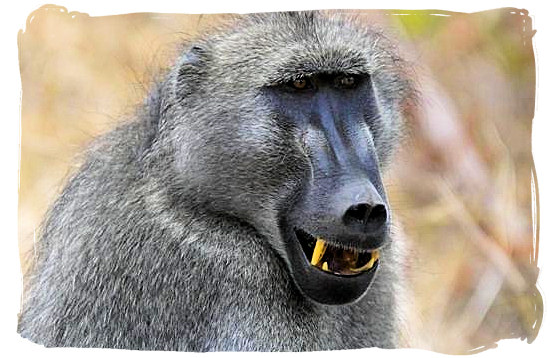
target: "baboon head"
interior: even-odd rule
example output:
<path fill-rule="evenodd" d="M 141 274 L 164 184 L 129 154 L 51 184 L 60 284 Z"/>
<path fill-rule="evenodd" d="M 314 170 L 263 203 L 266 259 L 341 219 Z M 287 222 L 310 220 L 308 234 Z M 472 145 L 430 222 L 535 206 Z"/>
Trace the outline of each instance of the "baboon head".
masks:
<path fill-rule="evenodd" d="M 384 247 L 389 241 L 391 214 L 381 177 L 381 170 L 387 163 L 397 138 L 403 107 L 409 92 L 409 83 L 401 62 L 390 43 L 380 32 L 362 24 L 360 20 L 316 13 L 285 13 L 249 16 L 235 26 L 197 41 L 185 50 L 171 76 L 162 107 L 161 128 L 169 134 L 171 148 L 175 151 L 173 167 L 181 200 L 191 207 L 216 215 L 235 218 L 252 226 L 281 257 L 296 285 L 305 296 L 319 303 L 338 304 L 353 302 L 366 292 L 379 266 L 384 264 Z"/>

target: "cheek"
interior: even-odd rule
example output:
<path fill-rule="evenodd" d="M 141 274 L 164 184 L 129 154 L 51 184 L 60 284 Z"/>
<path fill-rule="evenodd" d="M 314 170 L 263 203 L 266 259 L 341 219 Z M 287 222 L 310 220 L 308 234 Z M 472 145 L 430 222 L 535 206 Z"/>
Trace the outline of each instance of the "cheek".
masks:
<path fill-rule="evenodd" d="M 293 198 L 310 176 L 310 163 L 303 147 L 300 143 L 294 130 L 279 127 L 276 123 L 268 127 L 262 125 L 259 129 L 256 125 L 254 135 L 248 135 L 246 140 L 247 148 L 242 153 L 241 159 L 246 162 L 249 170 L 247 174 L 249 188 L 256 198 L 261 201 L 261 206 L 277 212 L 284 209 L 286 203 Z"/>
<path fill-rule="evenodd" d="M 249 125 L 242 125 L 236 135 L 214 159 L 223 167 L 225 181 L 222 185 L 224 194 L 232 197 L 232 206 L 247 212 L 251 216 L 272 216 L 272 212 L 276 212 L 294 193 L 301 184 L 308 173 L 308 161 L 294 137 L 294 133 L 279 129 L 276 125 L 257 122 Z"/>
<path fill-rule="evenodd" d="M 252 113 L 224 118 L 225 121 L 217 120 L 215 124 L 199 127 L 199 123 L 189 123 L 186 132 L 181 137 L 183 144 L 179 144 L 180 153 L 177 165 L 179 175 L 186 187 L 191 187 L 198 200 L 210 206 L 216 211 L 227 212 L 253 224 L 271 220 L 285 207 L 285 203 L 298 191 L 308 174 L 308 161 L 294 129 L 268 116 L 256 116 Z M 191 126 L 193 135 L 189 135 Z"/>

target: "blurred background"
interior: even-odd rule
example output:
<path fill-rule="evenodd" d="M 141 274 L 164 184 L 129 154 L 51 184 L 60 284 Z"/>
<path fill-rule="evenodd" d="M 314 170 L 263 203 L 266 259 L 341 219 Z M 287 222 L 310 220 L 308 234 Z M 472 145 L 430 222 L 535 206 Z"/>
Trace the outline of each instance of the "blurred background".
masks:
<path fill-rule="evenodd" d="M 500 9 L 480 13 L 466 14 L 437 11 L 358 11 L 361 20 L 381 24 L 400 43 L 404 56 L 415 66 L 421 95 L 419 112 L 408 124 L 408 138 L 397 155 L 392 168 L 385 177 L 400 239 L 408 242 L 406 275 L 409 287 L 406 314 L 408 328 L 403 338 L 415 347 L 453 354 L 479 351 L 493 346 L 502 338 L 521 338 L 530 342 L 536 337 L 542 317 L 542 299 L 535 285 L 537 276 L 538 224 L 536 179 L 531 152 L 531 127 L 535 103 L 535 64 L 531 40 L 533 33 L 526 10 Z M 94 17 L 49 5 L 32 13 L 19 37 L 22 102 L 19 210 L 19 236 L 22 270 L 27 271 L 32 260 L 33 245 L 43 215 L 79 162 L 78 155 L 92 139 L 129 117 L 143 100 L 152 84 L 174 60 L 183 42 L 222 20 L 224 15 L 135 14 L 101 17 Z"/>

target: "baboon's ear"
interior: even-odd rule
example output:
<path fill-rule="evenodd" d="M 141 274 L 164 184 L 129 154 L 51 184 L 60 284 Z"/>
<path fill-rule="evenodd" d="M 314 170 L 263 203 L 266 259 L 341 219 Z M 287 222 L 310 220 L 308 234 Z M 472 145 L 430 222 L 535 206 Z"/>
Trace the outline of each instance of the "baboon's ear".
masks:
<path fill-rule="evenodd" d="M 196 44 L 189 47 L 188 49 L 183 55 L 181 59 L 182 65 L 199 66 L 205 61 L 208 55 L 208 51 L 205 45 L 198 45 Z"/>
<path fill-rule="evenodd" d="M 207 70 L 207 65 L 209 56 L 209 52 L 206 46 L 196 44 L 191 46 L 184 52 L 180 58 L 178 65 L 177 83 L 182 96 L 187 96 L 190 92 L 194 90 L 194 85 L 198 83 L 201 76 L 205 74 Z"/>

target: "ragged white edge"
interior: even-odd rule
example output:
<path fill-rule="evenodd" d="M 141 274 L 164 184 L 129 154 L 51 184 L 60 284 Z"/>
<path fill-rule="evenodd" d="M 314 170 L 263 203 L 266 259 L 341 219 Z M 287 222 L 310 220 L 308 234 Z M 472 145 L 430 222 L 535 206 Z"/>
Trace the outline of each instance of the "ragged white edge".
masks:
<path fill-rule="evenodd" d="M 205 0 L 199 1 L 177 2 L 170 0 L 157 0 L 153 2 L 144 0 L 136 0 L 129 2 L 118 2 L 110 0 L 96 0 L 92 2 L 84 2 L 80 0 L 65 0 L 56 4 L 64 6 L 70 11 L 86 12 L 93 16 L 100 16 L 122 14 L 133 12 L 189 13 L 189 14 L 212 13 L 244 13 L 289 10 L 332 9 L 393 9 L 416 10 L 433 9 L 450 10 L 460 12 L 473 12 L 506 7 L 523 7 L 529 10 L 529 4 L 537 0 L 526 0 L 517 4 L 507 4 L 502 1 L 494 0 L 475 1 L 469 0 L 444 4 L 440 1 L 434 0 L 419 0 L 414 2 L 402 0 L 392 0 L 381 2 L 367 2 L 359 0 L 304 0 L 300 1 L 290 0 L 285 0 L 262 2 L 254 2 L 247 0 L 235 0 L 228 2 L 221 2 L 217 0 Z M 34 0 L 27 0 L 20 6 L 26 8 L 33 8 L 31 11 L 47 3 Z M 434 11 L 435 16 L 439 15 L 438 11 Z"/>
<path fill-rule="evenodd" d="M 537 33 L 534 39 L 537 62 L 537 99 L 537 124 L 533 134 L 533 147 L 534 155 L 538 154 L 536 165 L 540 188 L 539 199 L 541 206 L 540 220 L 541 224 L 539 251 L 539 266 L 541 270 L 539 282 L 543 299 L 550 286 L 545 263 L 549 255 L 547 247 L 550 218 L 550 197 L 546 194 L 550 176 L 550 161 L 545 160 L 550 147 L 548 136 L 550 132 L 549 90 L 550 47 L 544 45 L 549 42 L 550 16 L 546 2 L 538 0 L 524 0 L 515 4 L 509 4 L 494 0 L 475 1 L 471 0 L 443 4 L 436 0 L 418 0 L 413 2 L 402 0 L 392 0 L 381 2 L 368 2 L 356 0 L 306 0 L 299 2 L 287 0 L 272 2 L 256 2 L 236 0 L 227 2 L 224 9 L 220 8 L 221 2 L 213 0 L 205 0 L 197 2 L 177 2 L 170 0 L 120 2 L 101 0 L 85 2 L 73 0 L 65 0 L 59 3 L 71 11 L 85 12 L 97 16 L 146 11 L 180 13 L 231 12 L 244 12 L 290 10 L 299 8 L 358 8 L 411 9 L 440 9 L 469 12 L 498 8 L 511 5 L 528 9 L 534 20 L 533 26 Z M 8 111 L 4 113 L 4 122 L 8 128 L 2 131 L 2 152 L 8 160 L 3 162 L 7 175 L 2 177 L 2 201 L 3 232 L 5 239 L 1 250 L 2 264 L 6 294 L 1 297 L 3 351 L 14 352 L 21 356 L 36 354 L 46 357 L 72 357 L 76 354 L 85 357 L 94 357 L 98 354 L 114 357 L 157 357 L 174 354 L 163 352 L 135 352 L 120 350 L 67 348 L 63 349 L 47 349 L 22 339 L 14 332 L 13 317 L 19 309 L 19 299 L 12 300 L 19 292 L 19 259 L 14 248 L 17 244 L 17 192 L 14 188 L 14 173 L 18 170 L 17 155 L 17 139 L 20 98 L 20 86 L 15 35 L 18 29 L 24 28 L 27 15 L 47 2 L 34 0 L 10 3 L 1 34 L 7 49 L 4 55 L 4 68 L 7 75 L 4 82 L 5 92 L 3 99 Z M 547 322 L 543 322 L 538 338 L 530 346 L 520 339 L 499 341 L 499 348 L 476 354 L 476 358 L 514 356 L 545 357 L 549 350 L 550 336 Z M 369 349 L 368 353 L 378 357 L 449 357 L 444 355 L 417 349 L 407 350 L 391 350 Z M 335 352 L 313 352 L 300 354 L 276 353 L 262 356 L 307 357 L 333 357 Z M 365 350 L 345 351 L 346 357 L 366 357 Z M 240 357 L 241 352 L 223 354 L 227 357 Z M 179 356 L 188 357 L 197 355 L 173 353 Z M 220 354 L 213 353 L 203 355 L 208 357 Z"/>
<path fill-rule="evenodd" d="M 532 216 L 532 224 L 533 238 L 532 243 L 533 245 L 532 250 L 533 254 L 530 259 L 530 264 L 535 264 L 537 260 L 537 242 L 539 238 L 538 235 L 538 218 L 539 212 L 538 212 L 537 189 L 536 178 L 535 174 L 533 170 L 531 170 L 531 196 L 532 212 L 531 210 Z"/>

